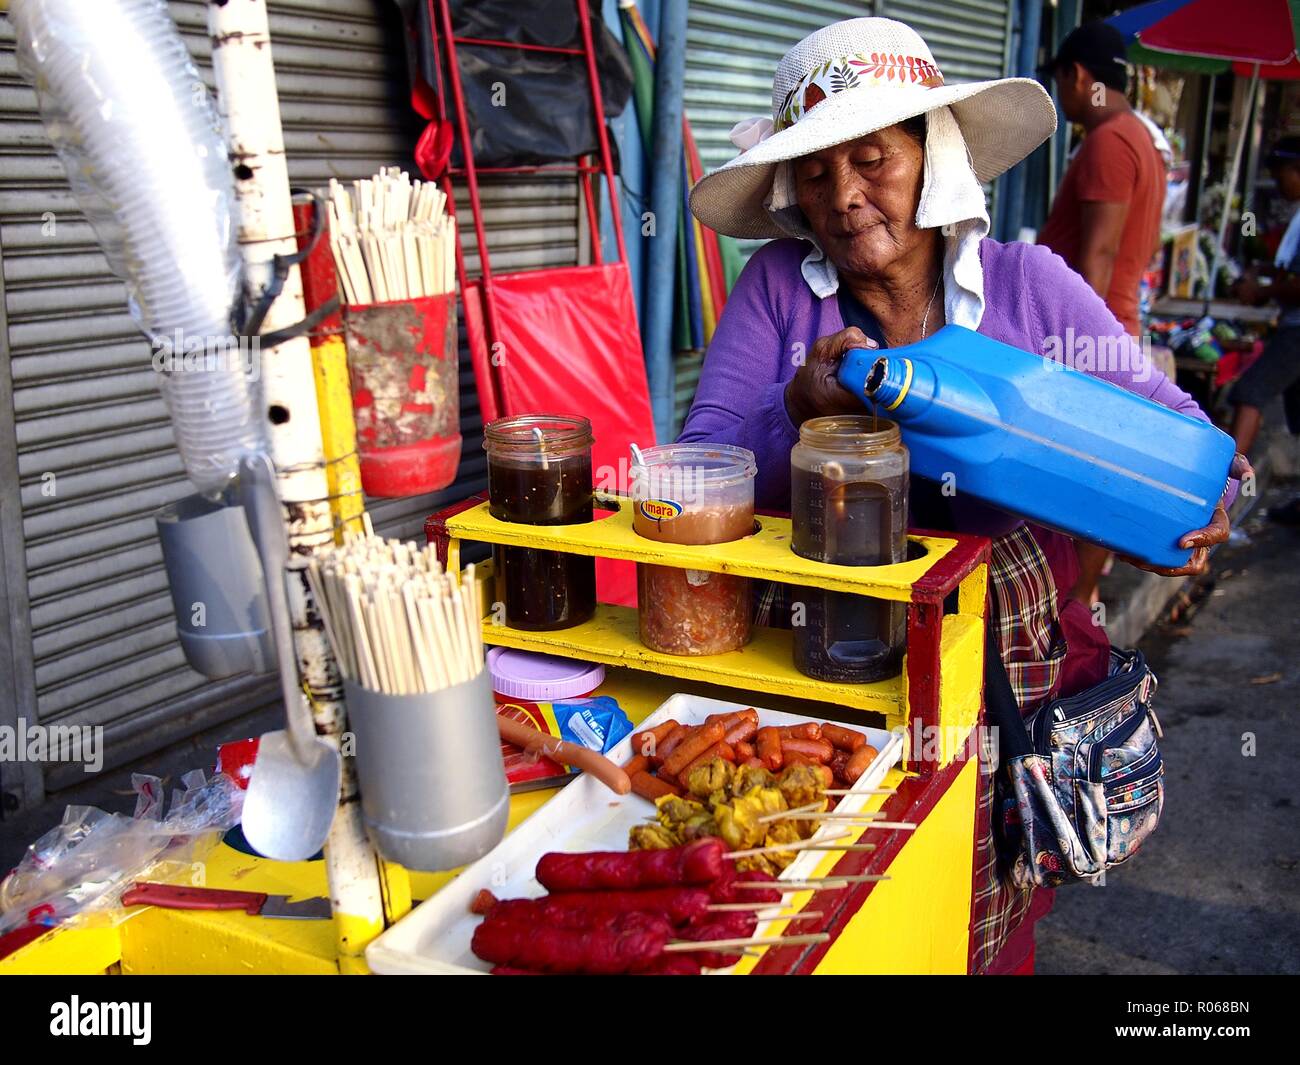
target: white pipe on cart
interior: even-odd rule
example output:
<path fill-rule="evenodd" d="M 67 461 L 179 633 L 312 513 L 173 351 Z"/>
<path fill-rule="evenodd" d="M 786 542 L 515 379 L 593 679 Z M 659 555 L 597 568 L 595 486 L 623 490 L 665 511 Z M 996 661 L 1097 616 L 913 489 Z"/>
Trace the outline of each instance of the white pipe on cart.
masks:
<path fill-rule="evenodd" d="M 306 574 L 309 556 L 333 545 L 333 531 L 310 343 L 301 335 L 262 353 L 264 402 L 271 453 L 278 472 L 278 489 L 287 513 L 291 551 L 289 591 L 299 668 L 310 695 L 317 731 L 339 745 L 346 725 L 340 675 L 328 648 L 319 612 L 312 607 Z M 220 113 L 226 125 L 239 207 L 239 239 L 250 297 L 256 298 L 272 276 L 272 256 L 295 254 L 297 247 L 265 0 L 210 0 L 208 20 Z M 358 958 L 366 943 L 385 927 L 379 859 L 368 842 L 362 822 L 353 760 L 345 757 L 340 802 L 325 850 L 329 887 L 341 960 Z M 305 314 L 300 272 L 293 266 L 262 327 L 268 332 L 297 324 Z"/>

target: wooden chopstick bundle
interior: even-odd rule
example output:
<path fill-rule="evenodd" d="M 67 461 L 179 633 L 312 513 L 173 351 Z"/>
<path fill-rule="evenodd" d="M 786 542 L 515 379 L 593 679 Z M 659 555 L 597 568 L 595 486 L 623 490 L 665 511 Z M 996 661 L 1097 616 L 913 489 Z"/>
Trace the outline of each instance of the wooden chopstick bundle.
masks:
<path fill-rule="evenodd" d="M 417 548 L 412 543 L 382 539 L 370 531 L 349 537 L 345 544 L 312 558 L 307 575 L 322 617 L 327 637 L 344 677 L 369 689 L 390 694 L 412 694 L 435 691 L 471 680 L 483 669 L 483 647 L 472 563 L 461 581 L 443 571 L 431 547 Z"/>
<path fill-rule="evenodd" d="M 456 223 L 447 210 L 447 196 L 432 182 L 411 181 L 409 174 L 397 167 L 384 168 L 373 178 L 351 182 L 351 189 L 333 178 L 330 183 L 328 205 L 331 247 L 343 300 L 350 305 L 406 300 L 455 292 Z"/>

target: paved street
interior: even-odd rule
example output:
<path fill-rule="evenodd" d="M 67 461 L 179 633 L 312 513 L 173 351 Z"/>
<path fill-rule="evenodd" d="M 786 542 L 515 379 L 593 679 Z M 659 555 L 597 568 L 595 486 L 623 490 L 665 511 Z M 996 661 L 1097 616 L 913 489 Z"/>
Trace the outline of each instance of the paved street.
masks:
<path fill-rule="evenodd" d="M 1165 732 L 1166 804 L 1160 828 L 1132 863 L 1110 873 L 1105 887 L 1075 886 L 1057 892 L 1055 910 L 1038 926 L 1039 973 L 1294 973 L 1300 970 L 1300 720 L 1297 710 L 1300 688 L 1300 532 L 1262 520 L 1263 510 L 1289 500 L 1297 488 L 1293 484 L 1268 492 L 1245 523 L 1251 544 L 1221 549 L 1214 559 L 1214 586 L 1189 621 L 1163 625 L 1142 643 L 1161 681 L 1155 706 Z"/>

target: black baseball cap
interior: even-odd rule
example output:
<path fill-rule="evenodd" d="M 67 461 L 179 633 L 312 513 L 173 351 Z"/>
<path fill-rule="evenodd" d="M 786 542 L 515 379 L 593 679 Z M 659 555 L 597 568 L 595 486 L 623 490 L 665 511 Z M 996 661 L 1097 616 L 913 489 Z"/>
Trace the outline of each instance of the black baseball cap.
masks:
<path fill-rule="evenodd" d="M 1267 168 L 1273 168 L 1300 163 L 1300 136 L 1284 136 L 1274 143 L 1266 158 L 1266 164 Z"/>
<path fill-rule="evenodd" d="M 1064 39 L 1056 56 L 1039 68 L 1039 77 L 1048 78 L 1058 69 L 1068 64 L 1078 63 L 1105 85 L 1122 92 L 1126 89 L 1128 76 L 1126 50 L 1123 36 L 1119 30 L 1101 20 L 1083 24 L 1076 28 Z"/>

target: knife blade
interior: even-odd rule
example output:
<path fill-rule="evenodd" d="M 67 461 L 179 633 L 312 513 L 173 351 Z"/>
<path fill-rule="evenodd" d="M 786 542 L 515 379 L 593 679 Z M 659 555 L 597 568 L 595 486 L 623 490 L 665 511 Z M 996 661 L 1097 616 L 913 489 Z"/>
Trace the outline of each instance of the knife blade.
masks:
<path fill-rule="evenodd" d="M 149 882 L 136 882 L 122 896 L 121 905 L 152 905 L 173 909 L 206 910 L 241 910 L 250 915 L 282 919 L 327 919 L 331 916 L 329 899 L 322 897 L 314 897 L 291 902 L 288 895 L 284 895 Z"/>

